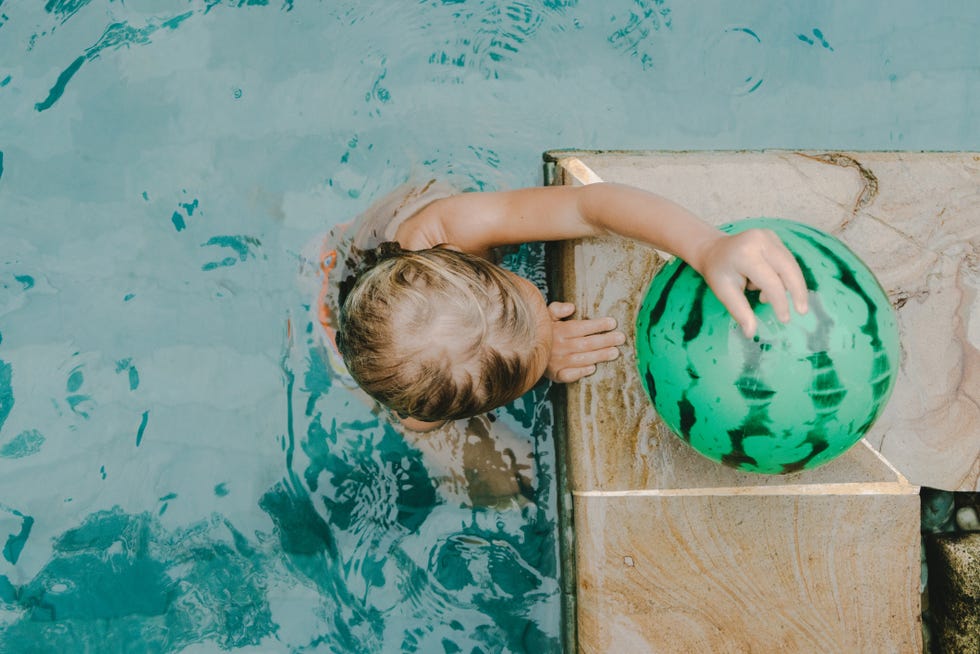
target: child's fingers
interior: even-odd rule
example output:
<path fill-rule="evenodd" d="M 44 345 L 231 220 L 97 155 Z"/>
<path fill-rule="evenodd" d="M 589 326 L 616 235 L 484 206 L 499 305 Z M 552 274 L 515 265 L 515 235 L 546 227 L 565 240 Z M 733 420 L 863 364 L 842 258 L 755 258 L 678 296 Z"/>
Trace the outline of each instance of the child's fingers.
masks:
<path fill-rule="evenodd" d="M 575 312 L 575 305 L 571 303 L 559 302 L 553 302 L 548 305 L 548 310 L 553 320 L 561 320 L 570 316 Z"/>
<path fill-rule="evenodd" d="M 750 279 L 749 289 L 754 284 L 762 291 L 765 297 L 771 304 L 779 319 L 784 322 L 789 320 L 789 302 L 785 299 L 787 290 L 798 313 L 805 313 L 807 309 L 807 290 L 800 266 L 792 254 L 776 233 L 769 230 L 759 230 L 763 237 L 762 258 L 753 266 L 752 274 L 747 275 Z"/>
<path fill-rule="evenodd" d="M 563 321 L 560 327 L 563 337 L 574 338 L 615 330 L 618 323 L 614 318 L 608 317 L 593 319 L 563 320 L 573 314 L 575 310 L 575 305 L 571 303 L 553 302 L 548 305 L 549 313 L 554 321 Z"/>
<path fill-rule="evenodd" d="M 786 293 L 786 289 L 781 278 L 772 268 L 765 266 L 760 268 L 753 275 L 752 279 L 766 297 L 778 319 L 785 323 L 790 319 L 789 304 Z"/>
<path fill-rule="evenodd" d="M 731 315 L 740 326 L 745 336 L 749 338 L 754 336 L 757 322 L 755 315 L 742 289 L 732 284 L 726 284 L 715 289 L 715 293 L 719 301 L 724 305 Z"/>
<path fill-rule="evenodd" d="M 571 338 L 556 334 L 557 340 L 554 342 L 546 375 L 553 380 L 564 382 L 574 381 L 594 371 L 596 364 L 616 360 L 621 354 L 619 348 L 625 341 L 625 335 L 618 331 L 608 331 L 600 333 Z"/>
<path fill-rule="evenodd" d="M 745 295 L 745 290 L 759 290 L 762 302 L 768 302 L 779 320 L 786 323 L 790 318 L 790 297 L 798 313 L 805 313 L 807 309 L 807 291 L 802 272 L 796 260 L 774 231 L 762 229 L 752 229 L 720 240 L 708 261 L 710 268 L 704 278 L 712 280 L 711 286 L 718 298 L 741 327 L 747 337 L 755 336 L 757 320 Z"/>
<path fill-rule="evenodd" d="M 574 320 L 562 322 L 560 327 L 556 326 L 560 331 L 561 336 L 567 338 L 578 338 L 611 331 L 616 329 L 618 323 L 614 318 L 608 317 L 596 319 Z"/>
<path fill-rule="evenodd" d="M 557 372 L 553 379 L 558 382 L 565 383 L 570 383 L 581 379 L 594 373 L 597 369 L 595 365 L 589 365 L 589 366 L 569 368 L 563 368 Z"/>
<path fill-rule="evenodd" d="M 789 292 L 797 313 L 803 314 L 807 312 L 808 290 L 798 263 L 791 253 L 784 246 L 773 252 L 771 264 L 785 287 Z"/>
<path fill-rule="evenodd" d="M 569 353 L 561 357 L 557 368 L 562 369 L 570 367 L 575 368 L 586 367 L 590 365 L 611 361 L 617 359 L 620 355 L 619 349 L 614 346 L 581 352 Z"/>
<path fill-rule="evenodd" d="M 557 343 L 553 344 L 553 348 L 572 354 L 587 354 L 610 348 L 615 348 L 625 343 L 625 334 L 620 331 L 606 331 L 601 333 L 585 336 L 573 338 L 564 338 L 561 343 Z M 596 359 L 596 361 L 604 360 L 606 359 Z"/>

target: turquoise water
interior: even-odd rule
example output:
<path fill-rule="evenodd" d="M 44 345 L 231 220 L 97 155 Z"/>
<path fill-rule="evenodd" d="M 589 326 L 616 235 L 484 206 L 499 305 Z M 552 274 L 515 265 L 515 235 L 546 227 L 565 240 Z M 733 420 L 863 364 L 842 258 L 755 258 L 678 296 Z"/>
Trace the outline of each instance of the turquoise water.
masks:
<path fill-rule="evenodd" d="M 216 652 L 547 652 L 561 649 L 553 419 L 545 383 L 518 402 L 441 439 L 404 439 L 328 373 L 310 321 L 311 290 L 300 252 L 316 234 L 351 217 L 405 179 L 439 176 L 465 189 L 499 189 L 540 183 L 540 152 L 555 147 L 690 149 L 779 148 L 980 150 L 977 34 L 980 16 L 976 2 L 670 2 L 666 0 L 408 1 L 0 0 L 0 620 L 0 652 Z M 542 283 L 541 250 L 530 246 L 511 255 L 509 265 Z"/>

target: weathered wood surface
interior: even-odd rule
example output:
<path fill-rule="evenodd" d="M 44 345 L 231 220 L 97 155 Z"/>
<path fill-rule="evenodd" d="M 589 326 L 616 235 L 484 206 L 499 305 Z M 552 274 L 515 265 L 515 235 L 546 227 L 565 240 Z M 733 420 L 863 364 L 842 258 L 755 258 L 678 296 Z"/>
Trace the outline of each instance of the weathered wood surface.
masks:
<path fill-rule="evenodd" d="M 897 310 L 903 347 L 901 368 L 889 406 L 865 438 L 913 484 L 953 490 L 980 490 L 980 315 L 977 311 L 977 289 L 980 284 L 980 155 L 968 153 L 776 153 L 552 153 L 576 170 L 557 169 L 567 182 L 604 180 L 631 184 L 674 199 L 715 225 L 755 215 L 786 217 L 813 225 L 845 241 L 874 270 Z M 570 433 L 580 429 L 583 439 L 571 442 L 575 489 L 652 488 L 733 485 L 745 477 L 691 455 L 658 423 L 637 379 L 632 348 L 627 347 L 619 364 L 603 366 L 590 380 L 569 388 Z M 662 262 L 652 249 L 620 239 L 606 238 L 563 245 L 565 299 L 576 302 L 582 316 L 615 316 L 631 341 L 637 308 L 647 284 Z M 823 468 L 793 476 L 752 482 L 774 484 L 861 479 L 863 465 L 848 454 Z M 617 434 L 617 448 L 608 447 L 609 430 Z"/>
<path fill-rule="evenodd" d="M 581 652 L 744 652 L 767 651 L 915 652 L 921 648 L 919 593 L 919 491 L 874 448 L 893 439 L 891 430 L 874 434 L 825 466 L 791 475 L 770 476 L 739 472 L 703 458 L 677 439 L 659 422 L 638 378 L 633 347 L 623 347 L 623 357 L 584 381 L 565 387 L 563 449 L 574 507 L 578 645 Z M 785 216 L 808 222 L 844 238 L 875 226 L 875 246 L 891 253 L 908 239 L 865 212 L 877 199 L 864 172 L 854 181 L 854 168 L 789 153 L 725 153 L 578 155 L 557 166 L 555 183 L 624 182 L 673 198 L 715 224 L 750 216 Z M 558 246 L 562 298 L 576 303 L 580 316 L 614 315 L 632 342 L 636 312 L 648 282 L 663 261 L 653 249 L 622 239 L 603 237 Z M 938 463 L 905 457 L 906 468 L 928 478 L 970 483 L 969 465 L 947 478 Z M 889 286 L 888 270 L 882 272 L 869 251 L 852 244 Z M 907 315 L 913 302 L 929 302 L 931 295 L 909 296 L 901 308 Z M 968 439 L 959 454 L 976 459 L 976 441 Z M 970 385 L 962 392 L 949 401 L 969 403 Z M 903 402 L 897 389 L 891 406 Z"/>
<path fill-rule="evenodd" d="M 583 654 L 641 652 L 648 654 L 706 652 L 721 654 L 759 652 L 918 653 L 921 649 L 918 576 L 919 538 L 917 521 L 894 518 L 918 512 L 917 495 L 836 496 L 576 497 L 575 510 L 577 550 L 579 651 Z"/>

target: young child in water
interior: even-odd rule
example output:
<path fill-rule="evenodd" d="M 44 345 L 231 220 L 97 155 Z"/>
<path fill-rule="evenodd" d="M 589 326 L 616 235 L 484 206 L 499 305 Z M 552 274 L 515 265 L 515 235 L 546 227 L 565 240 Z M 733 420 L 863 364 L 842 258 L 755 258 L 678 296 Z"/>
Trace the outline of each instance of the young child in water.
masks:
<path fill-rule="evenodd" d="M 757 325 L 744 290 L 757 289 L 783 322 L 789 321 L 789 297 L 800 314 L 806 312 L 807 294 L 801 271 L 792 255 L 773 232 L 755 229 L 730 236 L 705 223 L 690 212 L 665 198 L 628 186 L 605 183 L 576 187 L 544 187 L 511 191 L 454 194 L 446 187 L 432 183 L 416 190 L 396 193 L 372 209 L 373 218 L 339 239 L 349 245 L 346 259 L 334 249 L 321 252 L 321 267 L 326 273 L 339 263 L 348 269 L 323 289 L 320 321 L 329 332 L 336 325 L 336 346 L 351 377 L 367 394 L 399 415 L 404 427 L 423 432 L 445 422 L 481 414 L 514 400 L 534 386 L 543 375 L 557 382 L 573 382 L 593 373 L 597 364 L 617 358 L 625 337 L 612 318 L 570 319 L 576 308 L 569 303 L 547 302 L 540 291 L 529 281 L 489 261 L 494 247 L 527 242 L 569 239 L 612 233 L 639 240 L 678 256 L 700 273 L 749 338 Z M 339 321 L 334 322 L 331 310 L 339 310 Z"/>

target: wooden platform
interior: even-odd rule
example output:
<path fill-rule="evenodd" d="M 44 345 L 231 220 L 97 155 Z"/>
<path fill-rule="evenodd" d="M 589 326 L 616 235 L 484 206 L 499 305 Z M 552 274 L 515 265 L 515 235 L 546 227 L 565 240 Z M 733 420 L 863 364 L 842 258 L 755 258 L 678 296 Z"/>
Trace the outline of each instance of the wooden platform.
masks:
<path fill-rule="evenodd" d="M 580 652 L 920 652 L 920 554 L 918 485 L 960 490 L 976 488 L 980 471 L 980 369 L 977 320 L 973 320 L 980 235 L 980 158 L 971 154 L 844 153 L 618 153 L 548 152 L 554 184 L 579 184 L 605 180 L 631 184 L 671 197 L 715 225 L 750 216 L 782 216 L 815 225 L 847 242 L 878 275 L 899 313 L 904 362 L 890 405 L 864 441 L 824 467 L 788 476 L 762 476 L 734 471 L 695 454 L 659 423 L 638 379 L 633 349 L 583 382 L 569 385 L 559 407 L 565 484 L 573 504 L 577 640 Z M 561 298 L 576 303 L 581 317 L 616 316 L 631 342 L 639 299 L 662 260 L 653 249 L 616 237 L 556 245 Z"/>

